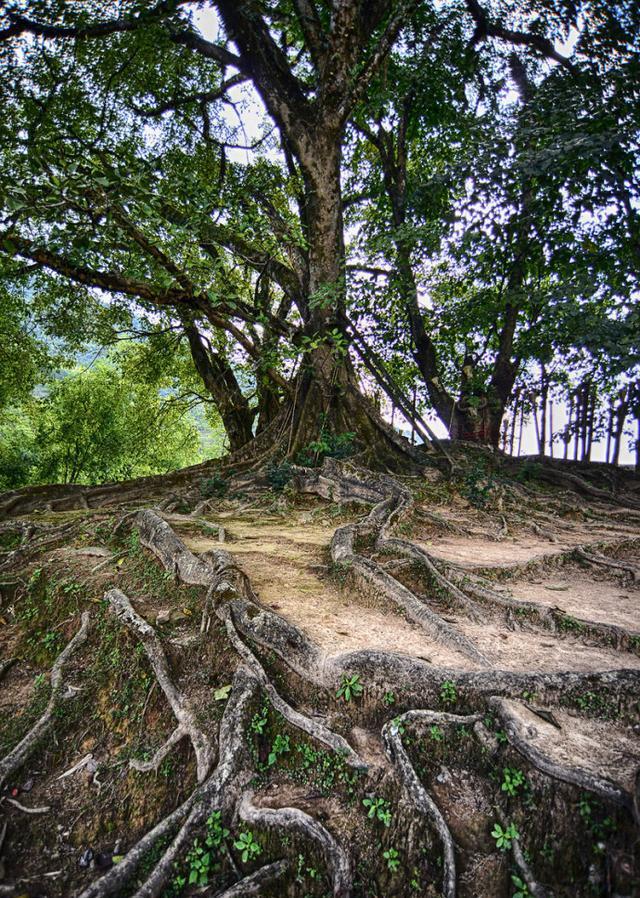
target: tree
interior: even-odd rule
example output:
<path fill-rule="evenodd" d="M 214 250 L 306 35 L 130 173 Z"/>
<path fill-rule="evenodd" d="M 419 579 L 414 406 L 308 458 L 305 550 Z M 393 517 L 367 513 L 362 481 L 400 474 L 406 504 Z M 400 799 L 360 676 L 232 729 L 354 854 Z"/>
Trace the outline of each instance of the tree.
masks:
<path fill-rule="evenodd" d="M 388 66 L 428 44 L 440 47 L 444 61 L 437 71 L 458 99 L 471 89 L 490 104 L 513 47 L 528 61 L 552 60 L 569 73 L 590 65 L 591 52 L 601 65 L 605 43 L 624 44 L 616 35 L 617 18 L 603 14 L 600 35 L 589 33 L 575 63 L 569 64 L 553 45 L 592 8 L 540 3 L 498 13 L 471 0 L 461 7 L 435 10 L 415 0 L 316 2 L 213 2 L 206 7 L 218 16 L 218 39 L 204 38 L 188 3 L 172 0 L 155 5 L 121 4 L 116 16 L 109 4 L 69 4 L 48 0 L 25 11 L 16 4 L 7 10 L 0 33 L 7 98 L 4 132 L 2 245 L 6 261 L 34 266 L 45 291 L 54 283 L 82 285 L 87 297 L 99 290 L 153 314 L 159 309 L 186 324 L 198 369 L 211 385 L 228 381 L 232 402 L 216 398 L 237 447 L 250 437 L 249 415 L 228 357 L 213 356 L 190 324 L 226 333 L 245 360 L 251 360 L 260 409 L 261 444 L 284 444 L 292 454 L 318 435 L 319 422 L 336 433 L 353 430 L 381 463 L 406 450 L 361 394 L 350 355 L 346 311 L 349 297 L 342 180 L 349 122 L 367 122 L 368 109 L 385 109 L 378 92 Z M 246 168 L 229 163 L 227 152 L 237 142 L 219 104 L 236 104 L 243 83 L 252 85 L 271 123 L 257 143 L 265 152 Z M 513 381 L 513 314 L 506 313 L 494 382 L 498 403 L 491 416 L 498 420 Z M 521 292 L 524 267 L 517 246 L 523 233 L 516 213 L 510 241 L 512 293 Z M 413 237 L 395 241 L 395 256 L 405 297 L 412 293 L 406 264 Z M 423 365 L 432 401 L 439 398 L 432 364 Z M 415 346 L 425 343 L 415 308 L 411 317 Z M 528 194 L 520 173 L 520 202 Z M 287 355 L 301 360 L 295 371 Z M 495 420 L 487 430 L 495 442 Z"/>
<path fill-rule="evenodd" d="M 199 461 L 199 437 L 193 421 L 188 415 L 188 406 L 169 395 L 161 396 L 156 384 L 133 380 L 113 362 L 98 362 L 89 370 L 75 369 L 47 385 L 45 395 L 29 401 L 6 416 L 0 432 L 0 475 L 3 487 L 9 488 L 32 482 L 96 483 L 167 471 Z"/>
<path fill-rule="evenodd" d="M 356 119 L 351 188 L 359 201 L 352 220 L 363 228 L 359 248 L 365 262 L 361 270 L 378 276 L 373 302 L 364 305 L 365 316 L 377 322 L 377 340 L 383 346 L 393 341 L 395 351 L 412 353 L 430 402 L 453 437 L 498 444 L 501 421 L 521 368 L 532 360 L 547 364 L 556 349 L 554 315 L 581 317 L 593 304 L 612 321 L 624 315 L 637 284 L 637 266 L 633 265 L 635 219 L 612 214 L 611 168 L 618 166 L 633 185 L 634 137 L 638 124 L 623 107 L 605 112 L 592 101 L 594 93 L 612 93 L 624 73 L 637 64 L 637 50 L 624 44 L 632 32 L 622 30 L 621 57 L 605 62 L 604 26 L 585 35 L 573 57 L 552 69 L 509 48 L 488 51 L 465 41 L 458 19 L 441 19 L 438 42 L 417 35 L 390 61 L 372 103 Z M 411 335 L 408 344 L 388 335 L 388 321 Z M 460 75 L 466 69 L 480 83 L 466 93 Z M 556 165 L 559 145 L 566 151 Z"/>

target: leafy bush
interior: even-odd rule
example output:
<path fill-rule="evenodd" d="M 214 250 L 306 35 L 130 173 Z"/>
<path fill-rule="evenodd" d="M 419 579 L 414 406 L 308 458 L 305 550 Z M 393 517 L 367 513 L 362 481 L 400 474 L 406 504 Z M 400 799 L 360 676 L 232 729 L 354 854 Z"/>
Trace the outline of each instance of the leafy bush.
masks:
<path fill-rule="evenodd" d="M 296 458 L 297 463 L 306 467 L 312 467 L 319 466 L 325 457 L 329 457 L 341 459 L 349 457 L 354 454 L 355 448 L 354 444 L 355 432 L 346 432 L 338 434 L 332 434 L 322 427 L 318 440 L 311 442 L 301 449 Z"/>

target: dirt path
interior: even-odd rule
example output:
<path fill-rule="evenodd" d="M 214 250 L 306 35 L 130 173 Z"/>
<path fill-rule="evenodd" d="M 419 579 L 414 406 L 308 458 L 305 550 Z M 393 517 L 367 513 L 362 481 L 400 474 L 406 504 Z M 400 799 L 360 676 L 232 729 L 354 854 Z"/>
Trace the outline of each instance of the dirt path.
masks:
<path fill-rule="evenodd" d="M 340 588 L 339 575 L 331 575 L 327 552 L 336 524 L 306 512 L 299 512 L 286 520 L 268 515 L 221 515 L 208 519 L 213 527 L 223 525 L 226 536 L 225 547 L 232 553 L 250 579 L 260 601 L 302 629 L 328 655 L 350 650 L 382 650 L 406 654 L 444 667 L 475 668 L 474 661 L 436 641 L 387 602 L 357 590 Z M 621 665 L 620 652 L 568 635 L 561 639 L 551 633 L 535 633 L 511 629 L 497 621 L 475 623 L 464 617 L 450 614 L 447 618 L 457 630 L 474 641 L 495 667 L 506 670 L 551 671 L 574 670 L 583 672 L 616 669 Z M 602 577 L 596 582 L 588 574 L 560 571 L 540 579 L 521 579 L 502 589 L 516 598 L 561 608 L 568 614 L 640 630 L 640 589 L 626 590 Z M 476 537 L 448 538 L 424 544 L 435 556 L 475 567 L 521 565 L 555 554 L 560 555 L 579 541 L 549 547 L 550 543 L 524 536 L 500 544 Z M 182 531 L 187 546 L 198 554 L 221 547 L 219 541 Z M 640 669 L 640 658 L 630 654 L 624 656 L 625 667 Z"/>

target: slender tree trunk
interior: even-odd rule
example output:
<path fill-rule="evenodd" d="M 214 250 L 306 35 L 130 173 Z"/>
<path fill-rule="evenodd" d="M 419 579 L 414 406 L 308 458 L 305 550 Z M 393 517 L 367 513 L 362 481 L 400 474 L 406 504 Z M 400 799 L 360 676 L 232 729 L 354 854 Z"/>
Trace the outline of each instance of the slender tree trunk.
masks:
<path fill-rule="evenodd" d="M 579 386 L 576 391 L 575 417 L 574 428 L 574 461 L 578 461 L 580 442 L 580 432 L 582 417 L 582 396 L 581 389 Z"/>
<path fill-rule="evenodd" d="M 509 441 L 509 454 L 514 455 L 515 430 L 519 406 L 520 394 L 516 392 L 513 400 L 511 422 Z"/>
<path fill-rule="evenodd" d="M 595 421 L 595 415 L 597 400 L 597 394 L 596 387 L 590 383 L 589 388 L 588 400 L 587 433 L 587 439 L 586 460 L 591 461 L 591 456 L 594 437 Z"/>
<path fill-rule="evenodd" d="M 548 380 L 545 366 L 542 364 L 541 371 L 540 416 L 540 431 L 539 454 L 544 457 L 546 443 L 547 423 L 546 414 L 548 395 Z"/>
<path fill-rule="evenodd" d="M 628 411 L 628 404 L 627 391 L 621 394 L 620 402 L 616 410 L 616 427 L 614 439 L 614 445 L 612 462 L 615 466 L 619 465 L 622 440 L 624 431 L 624 424 Z"/>
<path fill-rule="evenodd" d="M 221 354 L 208 349 L 196 326 L 192 322 L 184 321 L 183 325 L 189 344 L 194 364 L 214 402 L 222 420 L 228 438 L 231 451 L 239 449 L 253 438 L 253 413 L 226 358 Z"/>
<path fill-rule="evenodd" d="M 611 451 L 614 420 L 614 407 L 612 402 L 610 405 L 607 423 L 607 437 L 605 453 L 605 460 L 608 465 L 611 457 Z"/>
<path fill-rule="evenodd" d="M 563 437 L 564 443 L 564 460 L 567 460 L 569 451 L 569 446 L 571 441 L 573 421 L 574 405 L 574 394 L 572 390 L 569 394 L 569 401 L 568 420 L 565 428 Z"/>
<path fill-rule="evenodd" d="M 538 448 L 538 454 L 543 455 L 543 444 L 541 438 L 540 424 L 538 418 L 538 393 L 532 393 L 531 396 L 532 412 Z"/>
<path fill-rule="evenodd" d="M 521 454 L 522 445 L 525 416 L 525 407 L 524 396 L 521 401 L 520 414 L 520 421 L 518 443 L 518 452 L 517 454 L 519 458 Z"/>

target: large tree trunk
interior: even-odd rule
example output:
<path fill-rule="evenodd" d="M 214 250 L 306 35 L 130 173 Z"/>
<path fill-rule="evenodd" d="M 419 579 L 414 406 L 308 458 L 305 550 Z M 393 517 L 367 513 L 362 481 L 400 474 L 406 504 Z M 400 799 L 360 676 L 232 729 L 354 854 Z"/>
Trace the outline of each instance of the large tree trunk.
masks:
<path fill-rule="evenodd" d="M 504 407 L 497 401 L 485 396 L 480 396 L 470 403 L 468 399 L 461 399 L 456 402 L 449 425 L 450 439 L 492 446 L 496 448 L 499 446 L 501 425 L 504 413 Z"/>

